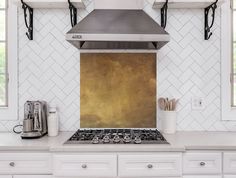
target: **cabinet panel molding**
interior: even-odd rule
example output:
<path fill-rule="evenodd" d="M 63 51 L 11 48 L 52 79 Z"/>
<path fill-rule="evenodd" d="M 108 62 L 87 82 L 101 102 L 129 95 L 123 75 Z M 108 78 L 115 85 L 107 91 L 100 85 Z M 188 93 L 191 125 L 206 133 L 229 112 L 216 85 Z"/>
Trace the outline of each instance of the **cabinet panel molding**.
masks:
<path fill-rule="evenodd" d="M 117 175 L 117 155 L 113 154 L 109 155 L 98 154 L 88 155 L 71 154 L 65 155 L 55 154 L 53 157 L 53 175 L 56 176 L 64 177 L 69 176 L 80 177 L 78 176 L 85 177 L 116 177 Z"/>
<path fill-rule="evenodd" d="M 182 155 L 177 153 L 176 154 L 166 153 L 158 153 L 160 154 L 144 155 L 119 155 L 118 158 L 118 175 L 121 177 L 147 177 L 166 176 L 170 176 L 177 177 L 182 175 Z"/>
<path fill-rule="evenodd" d="M 222 170 L 222 154 L 220 153 L 216 153 L 204 152 L 206 153 L 200 152 L 188 152 L 183 154 L 183 173 L 187 175 L 204 175 L 217 174 L 221 174 Z"/>
<path fill-rule="evenodd" d="M 51 167 L 51 154 L 49 153 L 0 153 L 0 174 L 9 174 L 13 175 L 18 174 L 49 174 L 52 172 Z"/>
<path fill-rule="evenodd" d="M 236 174 L 236 153 L 224 153 L 223 164 L 223 169 L 224 173 L 229 174 Z"/>
<path fill-rule="evenodd" d="M 8 175 L 0 175 L 0 178 L 12 178 L 12 176 Z"/>
<path fill-rule="evenodd" d="M 224 175 L 223 178 L 236 178 L 236 175 Z"/>
<path fill-rule="evenodd" d="M 13 178 L 53 178 L 53 176 L 51 175 L 14 175 Z"/>
<path fill-rule="evenodd" d="M 183 178 L 222 178 L 222 176 L 218 175 L 186 175 L 188 176 L 183 176 Z"/>

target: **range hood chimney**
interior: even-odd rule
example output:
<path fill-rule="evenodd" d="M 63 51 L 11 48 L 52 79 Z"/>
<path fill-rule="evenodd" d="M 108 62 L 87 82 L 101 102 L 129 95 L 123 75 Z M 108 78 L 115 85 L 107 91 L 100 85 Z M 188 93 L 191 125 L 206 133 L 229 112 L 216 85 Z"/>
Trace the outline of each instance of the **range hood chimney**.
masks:
<path fill-rule="evenodd" d="M 95 0 L 95 10 L 93 11 L 86 17 L 71 29 L 66 35 L 66 40 L 79 49 L 92 50 L 103 49 L 101 50 L 112 49 L 124 49 L 147 50 L 155 50 L 159 49 L 169 42 L 170 38 L 168 33 L 158 24 L 142 10 L 142 0 L 129 0 L 127 4 L 127 0 Z"/>

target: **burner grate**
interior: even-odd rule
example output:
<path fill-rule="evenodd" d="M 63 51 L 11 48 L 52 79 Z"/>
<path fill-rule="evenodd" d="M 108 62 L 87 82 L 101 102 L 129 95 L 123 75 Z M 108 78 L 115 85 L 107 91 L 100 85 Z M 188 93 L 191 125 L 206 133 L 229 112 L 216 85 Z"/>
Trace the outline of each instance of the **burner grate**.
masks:
<path fill-rule="evenodd" d="M 167 141 L 160 132 L 156 129 L 79 129 L 75 134 L 70 137 L 70 139 L 64 144 L 169 144 Z"/>

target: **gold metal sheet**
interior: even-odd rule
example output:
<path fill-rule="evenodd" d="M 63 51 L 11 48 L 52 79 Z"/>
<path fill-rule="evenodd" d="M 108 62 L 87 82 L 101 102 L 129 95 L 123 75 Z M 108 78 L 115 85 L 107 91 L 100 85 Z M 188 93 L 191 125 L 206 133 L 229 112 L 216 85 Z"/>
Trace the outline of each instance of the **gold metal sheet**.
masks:
<path fill-rule="evenodd" d="M 156 53 L 82 53 L 80 60 L 80 95 L 80 124 L 81 128 L 156 128 Z"/>

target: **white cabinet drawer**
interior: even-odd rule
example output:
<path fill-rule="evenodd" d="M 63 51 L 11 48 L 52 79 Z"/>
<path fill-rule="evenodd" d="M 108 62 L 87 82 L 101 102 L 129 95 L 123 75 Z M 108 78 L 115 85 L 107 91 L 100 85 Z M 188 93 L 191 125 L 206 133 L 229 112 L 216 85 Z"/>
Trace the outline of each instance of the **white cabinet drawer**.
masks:
<path fill-rule="evenodd" d="M 221 157 L 221 153 L 185 153 L 183 156 L 183 173 L 186 174 L 220 174 L 222 169 L 222 165 L 221 163 L 222 159 Z"/>
<path fill-rule="evenodd" d="M 0 174 L 49 174 L 52 172 L 51 167 L 51 154 L 47 153 L 0 153 Z"/>
<path fill-rule="evenodd" d="M 186 176 L 183 176 L 183 178 L 222 178 L 222 176 L 220 175 L 217 176 L 213 175 L 190 175 Z"/>
<path fill-rule="evenodd" d="M 101 155 L 103 154 L 95 155 L 82 155 L 74 154 L 76 155 L 71 154 L 65 155 L 55 154 L 53 157 L 53 172 L 54 176 L 82 176 L 86 177 L 86 176 L 90 177 L 93 176 L 100 177 L 104 177 L 117 176 L 117 156 L 115 155 Z"/>
<path fill-rule="evenodd" d="M 236 175 L 224 175 L 223 178 L 236 178 Z"/>
<path fill-rule="evenodd" d="M 224 153 L 224 158 L 223 165 L 224 163 L 223 167 L 224 173 L 229 174 L 236 174 L 236 153 Z"/>
<path fill-rule="evenodd" d="M 52 175 L 14 175 L 13 178 L 52 178 Z"/>
<path fill-rule="evenodd" d="M 161 153 L 159 154 L 137 155 L 119 155 L 118 162 L 118 175 L 121 177 L 132 177 L 130 176 L 138 177 L 142 177 L 169 176 L 181 176 L 182 174 L 182 154 L 178 153 Z"/>

